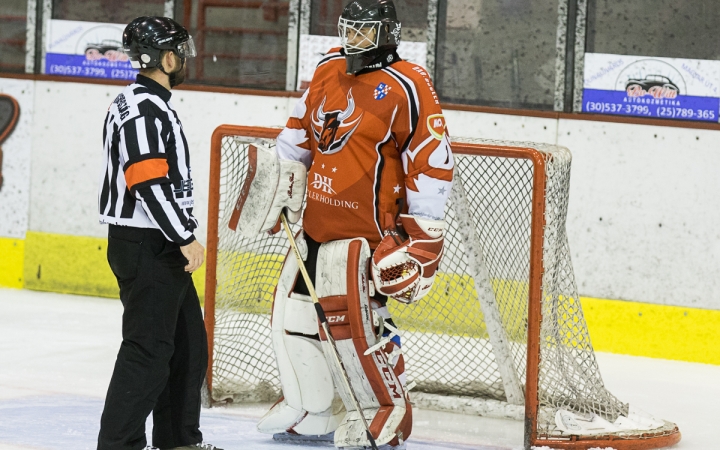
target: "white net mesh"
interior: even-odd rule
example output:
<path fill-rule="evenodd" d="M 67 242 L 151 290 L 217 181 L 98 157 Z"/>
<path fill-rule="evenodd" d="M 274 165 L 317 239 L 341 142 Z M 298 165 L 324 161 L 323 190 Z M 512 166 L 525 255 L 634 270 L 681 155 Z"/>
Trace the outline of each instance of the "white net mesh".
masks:
<path fill-rule="evenodd" d="M 408 379 L 417 383 L 414 392 L 474 397 L 521 403 L 526 379 L 528 306 L 530 296 L 531 232 L 534 165 L 530 159 L 462 153 L 492 150 L 489 154 L 497 154 L 500 148 L 521 147 L 538 149 L 545 163 L 545 209 L 542 252 L 542 322 L 540 334 L 539 403 L 538 436 L 555 438 L 563 434 L 555 425 L 555 412 L 560 408 L 587 415 L 595 414 L 612 423 L 629 408 L 605 389 L 593 352 L 575 283 L 565 228 L 567 209 L 571 156 L 566 148 L 534 143 L 514 143 L 479 140 L 456 140 L 456 182 L 446 212 L 447 230 L 444 255 L 432 292 L 413 306 L 390 302 L 388 306 L 402 334 Z M 251 136 L 227 136 L 222 140 L 219 203 L 219 221 L 212 386 L 212 400 L 241 402 L 274 401 L 280 396 L 280 387 L 272 349 L 269 323 L 273 290 L 289 245 L 283 233 L 247 240 L 226 227 L 247 170 L 246 145 L 257 140 Z M 668 423 L 648 435 L 673 433 L 674 424 Z M 616 437 L 639 437 L 648 431 L 615 432 Z M 504 342 L 504 349 L 493 348 L 492 343 Z M 478 297 L 486 285 L 488 295 Z M 265 145 L 274 146 L 273 140 L 263 140 Z M 512 392 L 519 392 L 519 402 Z"/>

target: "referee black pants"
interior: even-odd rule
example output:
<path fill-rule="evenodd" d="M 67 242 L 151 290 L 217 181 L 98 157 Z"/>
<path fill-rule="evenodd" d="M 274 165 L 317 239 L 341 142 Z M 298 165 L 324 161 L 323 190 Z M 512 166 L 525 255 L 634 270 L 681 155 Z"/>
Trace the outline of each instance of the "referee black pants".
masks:
<path fill-rule="evenodd" d="M 199 427 L 199 419 L 201 404 L 201 389 L 208 363 L 207 340 L 199 300 L 190 274 L 183 270 L 187 262 L 177 244 L 167 240 L 159 230 L 116 226 L 110 225 L 107 256 L 111 268 L 117 279 L 124 311 L 122 322 L 122 341 L 108 390 L 98 440 L 98 450 L 137 450 L 146 447 L 145 420 L 153 412 L 152 445 L 164 449 L 203 442 Z"/>

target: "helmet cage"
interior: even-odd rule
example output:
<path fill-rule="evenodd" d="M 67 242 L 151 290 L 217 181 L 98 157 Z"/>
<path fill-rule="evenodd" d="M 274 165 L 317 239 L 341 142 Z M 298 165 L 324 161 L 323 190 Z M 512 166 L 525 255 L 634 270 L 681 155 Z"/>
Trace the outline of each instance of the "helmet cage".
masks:
<path fill-rule="evenodd" d="M 349 55 L 361 53 L 379 48 L 380 33 L 382 21 L 360 21 L 350 20 L 340 17 L 338 23 L 338 32 L 341 40 L 341 44 L 346 54 Z"/>

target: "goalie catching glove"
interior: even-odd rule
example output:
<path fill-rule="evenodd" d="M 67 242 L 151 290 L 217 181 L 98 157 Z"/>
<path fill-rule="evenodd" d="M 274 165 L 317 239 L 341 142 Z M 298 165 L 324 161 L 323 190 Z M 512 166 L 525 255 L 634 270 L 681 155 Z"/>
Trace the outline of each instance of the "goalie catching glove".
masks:
<path fill-rule="evenodd" d="M 256 236 L 262 232 L 269 231 L 278 223 L 281 212 L 285 209 L 289 223 L 296 223 L 301 217 L 307 177 L 305 165 L 300 162 L 280 159 L 274 150 L 257 144 L 248 145 L 248 171 L 233 212 L 228 225 L 233 230 L 238 229 L 243 236 L 251 238 Z"/>
<path fill-rule="evenodd" d="M 403 214 L 400 218 L 403 229 L 408 236 L 407 240 L 402 240 L 399 234 L 394 231 L 388 231 L 374 253 L 372 260 L 372 274 L 376 290 L 403 303 L 413 303 L 427 294 L 431 289 L 439 262 L 442 256 L 444 240 L 443 236 L 445 224 L 444 220 L 434 220 Z"/>

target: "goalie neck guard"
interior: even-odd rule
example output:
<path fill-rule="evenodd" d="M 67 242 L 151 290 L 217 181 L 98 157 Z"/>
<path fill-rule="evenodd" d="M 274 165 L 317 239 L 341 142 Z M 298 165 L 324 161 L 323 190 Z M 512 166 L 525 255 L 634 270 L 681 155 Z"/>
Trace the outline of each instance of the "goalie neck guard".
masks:
<path fill-rule="evenodd" d="M 395 52 L 400 41 L 401 24 L 397 19 L 396 10 L 392 0 L 353 0 L 344 9 L 338 21 L 338 30 L 346 60 L 346 73 L 355 75 L 364 70 L 384 67 L 400 59 Z"/>

